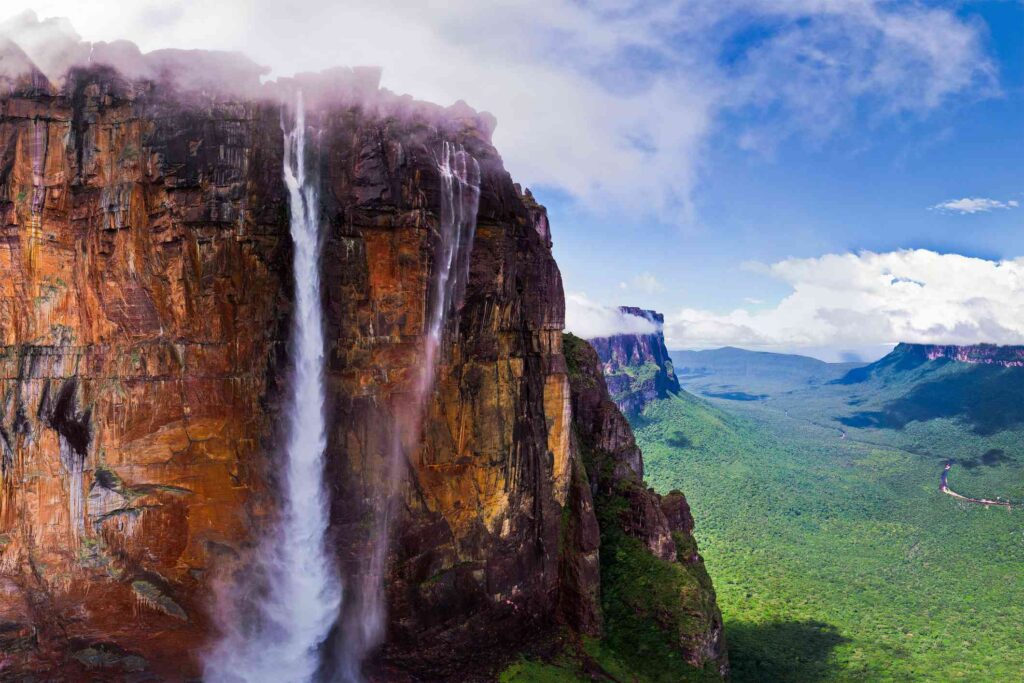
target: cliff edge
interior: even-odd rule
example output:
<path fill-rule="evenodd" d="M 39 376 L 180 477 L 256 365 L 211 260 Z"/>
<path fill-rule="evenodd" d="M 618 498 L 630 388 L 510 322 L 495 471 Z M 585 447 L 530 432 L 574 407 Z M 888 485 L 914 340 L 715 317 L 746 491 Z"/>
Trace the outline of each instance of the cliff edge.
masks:
<path fill-rule="evenodd" d="M 663 331 L 664 316 L 659 312 L 622 305 L 618 310 L 623 314 L 638 318 L 649 323 L 651 331 L 643 333 L 628 333 L 590 339 L 601 361 L 608 388 L 615 402 L 625 414 L 634 415 L 641 413 L 646 405 L 655 400 L 679 393 L 680 385 L 665 343 Z"/>
<path fill-rule="evenodd" d="M 230 93 L 169 77 L 189 56 L 171 51 L 143 60 L 146 70 L 130 74 L 99 63 L 73 67 L 51 79 L 8 43 L 0 48 L 25 63 L 16 73 L 0 73 L 0 526 L 0 676 L 108 680 L 175 680 L 202 675 L 202 656 L 218 633 L 217 585 L 246 573 L 248 558 L 278 514 L 283 393 L 289 378 L 287 347 L 293 300 L 287 193 L 282 176 L 282 112 L 298 90 L 307 92 L 307 121 L 317 132 L 326 352 L 327 478 L 330 501 L 330 552 L 347 586 L 365 583 L 373 525 L 394 444 L 394 425 L 418 376 L 442 207 L 438 150 L 455 144 L 480 165 L 480 200 L 464 298 L 441 334 L 437 386 L 424 409 L 421 437 L 403 462 L 402 484 L 390 517 L 385 571 L 386 637 L 367 662 L 367 674 L 380 680 L 488 680 L 521 650 L 562 630 L 598 638 L 618 603 L 600 553 L 602 501 L 624 486 L 648 503 L 659 559 L 684 574 L 689 545 L 674 540 L 661 506 L 637 484 L 613 484 L 599 476 L 600 445 L 629 427 L 605 405 L 607 425 L 573 420 L 598 404 L 576 401 L 563 351 L 564 299 L 544 208 L 511 180 L 490 140 L 494 120 L 461 104 L 445 109 L 380 90 L 371 72 L 342 70 Z M 686 661 L 711 661 L 705 647 L 680 633 L 677 643 Z M 360 590 L 348 590 L 338 625 L 358 616 Z M 624 532 L 606 543 L 652 545 Z M 714 601 L 696 582 L 684 594 Z M 325 643 L 325 662 L 339 644 Z"/>

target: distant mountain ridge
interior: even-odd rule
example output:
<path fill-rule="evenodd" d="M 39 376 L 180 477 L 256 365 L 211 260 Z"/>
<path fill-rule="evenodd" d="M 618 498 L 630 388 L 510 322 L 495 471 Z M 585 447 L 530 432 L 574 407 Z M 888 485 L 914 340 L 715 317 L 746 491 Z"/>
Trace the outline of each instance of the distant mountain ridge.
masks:
<path fill-rule="evenodd" d="M 629 415 L 638 415 L 649 402 L 681 392 L 681 388 L 675 372 L 672 359 L 666 347 L 663 333 L 664 315 L 655 311 L 629 306 L 620 306 L 619 311 L 627 315 L 643 318 L 654 324 L 656 331 L 649 333 L 629 333 L 588 339 L 596 351 L 601 362 L 607 385 L 613 399 L 621 411 Z"/>
<path fill-rule="evenodd" d="M 922 345 L 900 344 L 899 347 L 921 347 L 929 360 L 935 360 L 943 358 L 958 362 L 997 365 L 1005 367 L 1024 367 L 1024 346 L 1001 346 L 993 344 L 980 344 L 963 346 L 949 345 L 944 346 L 936 345 Z"/>
<path fill-rule="evenodd" d="M 1024 367 L 1024 346 L 1001 346 L 993 344 L 959 345 L 935 345 L 899 343 L 892 352 L 875 362 L 852 370 L 842 377 L 833 381 L 838 384 L 854 384 L 866 381 L 871 377 L 887 370 L 903 371 L 915 369 L 929 362 L 944 361 L 974 365 L 981 365 L 1006 368 L 1017 368 Z"/>
<path fill-rule="evenodd" d="M 677 373 L 687 389 L 714 398 L 749 401 L 763 399 L 766 394 L 827 383 L 840 379 L 850 371 L 862 367 L 862 363 L 830 363 L 806 356 L 749 350 L 733 347 L 695 351 L 671 351 Z"/>

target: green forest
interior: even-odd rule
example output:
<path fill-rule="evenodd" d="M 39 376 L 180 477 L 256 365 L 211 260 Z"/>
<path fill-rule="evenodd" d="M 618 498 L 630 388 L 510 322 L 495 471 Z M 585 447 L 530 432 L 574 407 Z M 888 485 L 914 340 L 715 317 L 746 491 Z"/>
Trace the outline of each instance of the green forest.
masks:
<path fill-rule="evenodd" d="M 793 394 L 786 409 L 769 400 L 704 400 L 685 393 L 650 405 L 634 422 L 637 439 L 645 455 L 647 481 L 659 491 L 685 490 L 697 522 L 696 534 L 723 611 L 735 681 L 1008 681 L 1024 679 L 1024 541 L 1023 510 L 978 506 L 956 500 L 939 492 L 940 458 L 868 440 L 882 430 L 863 435 L 851 427 L 841 431 Z M 984 466 L 954 468 L 949 481 L 980 492 L 986 486 L 1021 478 L 1016 453 Z M 919 425 L 920 430 L 888 436 L 891 443 L 919 438 L 923 429 L 951 444 L 963 438 L 964 424 L 949 418 Z M 976 433 L 969 438 L 975 449 L 985 445 Z M 996 445 L 1008 440 L 1004 434 L 987 437 Z"/>

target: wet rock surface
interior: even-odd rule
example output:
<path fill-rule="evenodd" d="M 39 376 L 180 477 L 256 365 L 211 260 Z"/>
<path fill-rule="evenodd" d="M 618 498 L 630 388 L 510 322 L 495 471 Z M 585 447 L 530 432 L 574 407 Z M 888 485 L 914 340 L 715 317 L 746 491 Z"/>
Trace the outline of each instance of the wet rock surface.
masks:
<path fill-rule="evenodd" d="M 73 70 L 58 88 L 38 73 L 17 79 L 0 101 L 0 378 L 2 453 L 0 522 L 5 638 L 18 646 L 5 651 L 2 670 L 78 676 L 118 657 L 157 675 L 199 675 L 199 650 L 214 636 L 209 614 L 213 577 L 247 552 L 275 513 L 274 490 L 292 283 L 285 188 L 281 178 L 281 107 L 273 102 L 178 92 L 164 83 L 127 80 L 110 68 Z M 381 661 L 411 670 L 457 671 L 506 650 L 558 620 L 560 514 L 570 486 L 568 384 L 561 352 L 562 291 L 542 208 L 513 184 L 488 138 L 494 122 L 462 105 L 449 111 L 377 91 L 370 102 L 362 73 L 349 91 L 320 102 L 309 117 L 319 131 L 330 427 L 328 454 L 332 507 L 331 544 L 348 579 L 357 581 L 367 546 L 365 518 L 377 505 L 394 422 L 418 367 L 439 200 L 436 152 L 444 140 L 461 145 L 479 161 L 483 177 L 478 226 L 465 302 L 446 330 L 438 383 L 423 423 L 422 443 L 408 453 L 388 564 L 389 631 Z"/>
<path fill-rule="evenodd" d="M 178 90 L 169 82 L 126 77 L 107 67 L 75 68 L 57 85 L 37 71 L 4 77 L 0 114 L 0 677 L 178 680 L 202 675 L 201 652 L 214 638 L 215 584 L 246 568 L 246 557 L 275 517 L 292 282 L 286 189 L 281 176 L 281 106 L 275 99 Z M 385 679 L 487 679 L 523 646 L 561 627 L 596 636 L 602 629 L 596 474 L 588 471 L 579 441 L 616 453 L 615 477 L 642 477 L 642 459 L 622 416 L 605 405 L 602 377 L 578 399 L 563 352 L 564 301 L 545 210 L 511 180 L 489 138 L 495 122 L 461 104 L 446 110 L 378 90 L 372 72 L 330 74 L 333 96 L 312 100 L 308 118 L 318 132 L 328 406 L 327 481 L 331 498 L 330 548 L 348 585 L 359 585 L 373 538 L 369 518 L 387 508 L 391 530 L 387 561 L 388 635 L 369 668 Z M 421 355 L 440 204 L 436 154 L 444 142 L 460 145 L 481 164 L 481 202 L 464 301 L 445 329 L 436 389 L 427 403 L 419 441 L 403 451 L 401 485 L 391 506 L 384 492 L 397 419 L 407 410 Z M 631 528 L 660 558 L 673 555 L 672 530 L 656 498 L 641 490 Z"/>
<path fill-rule="evenodd" d="M 19 81 L 0 101 L 0 428 L 4 449 L 0 485 L 0 576 L 0 609 L 9 612 L 18 643 L 0 656 L 2 674 L 51 677 L 119 676 L 143 669 L 166 677 L 199 672 L 194 652 L 207 637 L 211 547 L 242 548 L 270 509 L 265 476 L 274 439 L 275 405 L 289 310 L 284 267 L 289 246 L 281 229 L 282 197 L 274 155 L 280 147 L 276 108 L 259 103 L 180 103 L 153 84 L 131 83 L 107 68 L 70 72 L 62 89 L 37 76 Z"/>

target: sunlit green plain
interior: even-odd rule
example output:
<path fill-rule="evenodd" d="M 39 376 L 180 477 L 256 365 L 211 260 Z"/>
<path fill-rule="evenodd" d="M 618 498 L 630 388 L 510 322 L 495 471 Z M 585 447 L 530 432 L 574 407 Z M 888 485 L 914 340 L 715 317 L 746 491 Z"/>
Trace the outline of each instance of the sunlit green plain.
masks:
<path fill-rule="evenodd" d="M 939 492 L 939 462 L 933 458 L 840 436 L 834 427 L 786 415 L 766 402 L 708 401 L 685 395 L 651 404 L 633 426 L 645 456 L 648 482 L 661 492 L 677 488 L 685 491 L 697 520 L 697 536 L 725 617 L 735 681 L 1020 681 L 1024 675 L 1024 509 L 987 508 L 958 501 Z M 963 427 L 948 420 L 950 430 Z"/>

